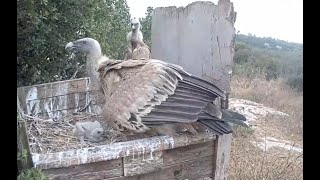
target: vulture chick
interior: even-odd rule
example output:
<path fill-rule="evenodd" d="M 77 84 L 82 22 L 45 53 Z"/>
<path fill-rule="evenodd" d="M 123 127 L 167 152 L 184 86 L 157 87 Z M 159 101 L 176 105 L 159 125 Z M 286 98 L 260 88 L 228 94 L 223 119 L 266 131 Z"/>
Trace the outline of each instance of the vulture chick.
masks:
<path fill-rule="evenodd" d="M 73 132 L 75 136 L 79 139 L 81 143 L 85 143 L 84 139 L 86 138 L 87 139 L 92 142 L 99 142 L 103 140 L 103 137 L 104 131 L 101 125 L 98 121 L 94 121 L 96 122 L 78 122 L 75 124 Z"/>
<path fill-rule="evenodd" d="M 131 30 L 127 35 L 127 41 L 128 45 L 127 54 L 125 59 L 150 59 L 151 57 L 151 53 L 150 49 L 143 41 L 143 35 L 141 31 L 140 30 L 140 23 L 137 19 L 133 19 L 131 22 Z"/>
<path fill-rule="evenodd" d="M 97 60 L 100 83 L 105 95 L 105 104 L 102 111 L 102 115 L 109 125 L 119 131 L 130 130 L 135 133 L 140 133 L 148 131 L 150 127 L 164 124 L 177 123 L 192 123 L 197 121 L 214 131 L 217 135 L 227 134 L 232 132 L 232 128 L 227 122 L 235 123 L 240 125 L 247 126 L 244 122 L 246 119 L 243 115 L 226 109 L 220 109 L 212 103 L 216 98 L 226 98 L 226 92 L 212 83 L 188 73 L 179 66 L 155 59 L 144 60 L 144 59 L 135 60 L 131 59 L 125 61 L 108 59 L 107 57 L 101 55 Z M 69 43 L 66 47 L 67 50 L 73 50 L 90 53 L 97 52 L 100 47 L 93 38 L 85 38 Z"/>

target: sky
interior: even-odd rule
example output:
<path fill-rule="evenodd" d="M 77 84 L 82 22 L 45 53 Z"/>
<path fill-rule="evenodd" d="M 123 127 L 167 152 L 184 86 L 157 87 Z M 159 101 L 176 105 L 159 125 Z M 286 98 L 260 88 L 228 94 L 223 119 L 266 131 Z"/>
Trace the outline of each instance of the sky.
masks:
<path fill-rule="evenodd" d="M 234 8 L 237 13 L 237 16 L 235 25 L 236 31 L 240 30 L 240 34 L 247 34 L 249 33 L 254 34 L 259 37 L 271 37 L 291 42 L 302 43 L 303 41 L 303 0 L 230 0 L 233 2 Z M 185 6 L 197 0 L 126 0 L 130 9 L 130 13 L 132 17 L 144 17 L 148 6 L 157 7 L 178 6 L 176 7 Z M 209 0 L 217 4 L 218 0 Z"/>

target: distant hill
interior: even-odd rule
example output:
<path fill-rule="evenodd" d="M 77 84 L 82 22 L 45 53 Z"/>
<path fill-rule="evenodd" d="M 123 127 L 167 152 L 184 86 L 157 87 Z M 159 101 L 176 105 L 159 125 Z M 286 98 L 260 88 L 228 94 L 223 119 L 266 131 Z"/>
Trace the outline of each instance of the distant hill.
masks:
<path fill-rule="evenodd" d="M 264 38 L 253 36 L 255 35 L 248 34 L 250 35 L 237 34 L 236 37 L 236 42 L 243 43 L 244 43 L 252 47 L 264 49 L 274 50 L 291 51 L 302 51 L 303 46 L 302 44 L 289 42 L 277 39 L 274 39 L 270 37 L 264 37 Z"/>
<path fill-rule="evenodd" d="M 235 40 L 235 51 L 234 60 L 235 64 L 234 69 L 236 74 L 252 77 L 256 76 L 258 73 L 262 73 L 266 74 L 266 80 L 275 79 L 281 77 L 287 79 L 287 83 L 293 88 L 298 89 L 298 91 L 302 91 L 303 83 L 303 44 L 289 42 L 268 37 L 263 38 L 250 35 L 237 34 Z"/>

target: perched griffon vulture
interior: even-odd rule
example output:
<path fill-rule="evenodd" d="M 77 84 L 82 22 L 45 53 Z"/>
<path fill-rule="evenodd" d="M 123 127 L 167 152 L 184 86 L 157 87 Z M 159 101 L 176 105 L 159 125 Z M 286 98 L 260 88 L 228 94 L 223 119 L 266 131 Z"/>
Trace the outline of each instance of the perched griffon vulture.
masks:
<path fill-rule="evenodd" d="M 128 47 L 127 52 L 126 59 L 150 59 L 151 57 L 151 53 L 150 49 L 143 41 L 143 35 L 141 31 L 140 30 L 140 23 L 138 20 L 134 19 L 131 22 L 131 30 L 127 35 L 127 39 Z"/>
<path fill-rule="evenodd" d="M 118 60 L 112 60 L 102 55 L 99 43 L 95 40 L 91 38 L 83 38 L 65 45 L 67 50 L 80 51 L 92 56 L 93 52 L 99 53 L 94 55 L 95 59 L 90 59 L 98 62 L 99 79 L 105 95 L 105 104 L 102 111 L 102 115 L 109 125 L 118 131 L 129 130 L 135 133 L 141 133 L 147 131 L 151 126 L 174 123 L 190 123 L 198 121 L 219 135 L 231 133 L 233 128 L 226 122 L 234 123 L 246 126 L 244 122 L 247 119 L 242 115 L 232 111 L 218 108 L 212 103 L 217 97 L 226 98 L 225 92 L 214 84 L 188 73 L 179 66 L 155 59 L 143 60 L 128 60 L 124 61 Z"/>

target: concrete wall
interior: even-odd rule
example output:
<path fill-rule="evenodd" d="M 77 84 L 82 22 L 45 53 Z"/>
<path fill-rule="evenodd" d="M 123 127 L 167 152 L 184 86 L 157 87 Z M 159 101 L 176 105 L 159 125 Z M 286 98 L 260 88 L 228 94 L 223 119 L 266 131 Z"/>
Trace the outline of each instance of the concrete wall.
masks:
<path fill-rule="evenodd" d="M 229 91 L 230 85 L 228 72 L 232 66 L 235 32 L 234 25 L 236 14 L 233 8 L 233 4 L 228 0 L 220 0 L 216 6 L 211 2 L 198 2 L 192 3 L 184 8 L 166 7 L 156 8 L 152 18 L 152 45 L 151 49 L 153 58 L 159 59 L 183 66 L 186 70 L 195 75 L 202 77 L 219 84 L 226 90 Z"/>

